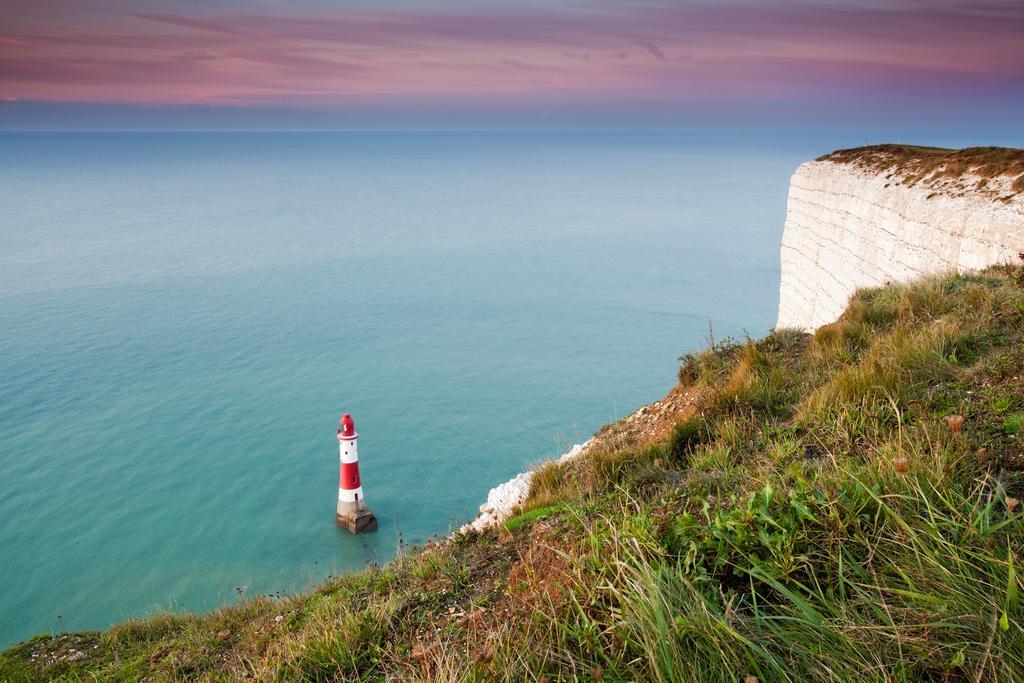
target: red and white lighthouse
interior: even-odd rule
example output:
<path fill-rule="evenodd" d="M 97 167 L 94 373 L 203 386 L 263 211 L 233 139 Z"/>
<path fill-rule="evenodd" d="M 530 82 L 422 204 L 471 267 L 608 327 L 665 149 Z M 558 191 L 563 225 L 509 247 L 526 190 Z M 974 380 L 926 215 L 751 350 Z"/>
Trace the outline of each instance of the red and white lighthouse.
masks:
<path fill-rule="evenodd" d="M 336 519 L 337 526 L 345 528 L 355 534 L 377 530 L 377 520 L 365 504 L 358 466 L 358 436 L 351 416 L 346 412 L 341 420 L 337 435 L 340 451 L 340 469 L 339 492 Z"/>

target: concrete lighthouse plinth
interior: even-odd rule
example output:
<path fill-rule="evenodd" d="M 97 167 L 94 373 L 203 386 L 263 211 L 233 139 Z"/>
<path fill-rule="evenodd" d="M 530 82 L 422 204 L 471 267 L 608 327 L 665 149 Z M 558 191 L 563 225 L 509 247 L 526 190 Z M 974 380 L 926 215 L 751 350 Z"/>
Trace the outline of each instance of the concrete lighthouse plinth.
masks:
<path fill-rule="evenodd" d="M 349 512 L 343 513 L 339 511 L 336 515 L 336 525 L 341 528 L 345 528 L 353 534 L 375 531 L 378 527 L 378 523 L 376 518 L 372 512 L 364 506 L 363 509 L 356 510 Z"/>
<path fill-rule="evenodd" d="M 377 530 L 378 524 L 376 518 L 365 504 L 358 466 L 358 436 L 351 417 L 347 412 L 341 420 L 337 435 L 340 448 L 340 471 L 338 503 L 336 517 L 336 526 L 347 529 L 354 534 Z"/>

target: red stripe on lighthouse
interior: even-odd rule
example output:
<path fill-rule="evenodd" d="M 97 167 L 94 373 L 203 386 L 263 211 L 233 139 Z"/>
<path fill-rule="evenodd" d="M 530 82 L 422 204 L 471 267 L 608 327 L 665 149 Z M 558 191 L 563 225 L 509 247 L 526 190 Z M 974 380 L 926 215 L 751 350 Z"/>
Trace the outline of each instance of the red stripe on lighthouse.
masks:
<path fill-rule="evenodd" d="M 359 473 L 358 462 L 354 462 L 346 463 L 341 463 L 339 487 L 342 489 L 349 490 L 360 488 L 360 477 Z"/>

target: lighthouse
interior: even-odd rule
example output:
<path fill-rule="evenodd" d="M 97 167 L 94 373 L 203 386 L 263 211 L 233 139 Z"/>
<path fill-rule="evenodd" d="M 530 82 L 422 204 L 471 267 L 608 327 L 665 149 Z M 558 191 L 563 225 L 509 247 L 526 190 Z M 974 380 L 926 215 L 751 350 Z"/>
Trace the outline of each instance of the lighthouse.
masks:
<path fill-rule="evenodd" d="M 354 422 L 350 414 L 345 413 L 340 422 L 340 427 L 337 432 L 340 452 L 340 469 L 339 492 L 336 519 L 337 526 L 347 529 L 354 534 L 377 530 L 377 520 L 365 504 L 358 466 L 358 434 L 355 429 Z"/>

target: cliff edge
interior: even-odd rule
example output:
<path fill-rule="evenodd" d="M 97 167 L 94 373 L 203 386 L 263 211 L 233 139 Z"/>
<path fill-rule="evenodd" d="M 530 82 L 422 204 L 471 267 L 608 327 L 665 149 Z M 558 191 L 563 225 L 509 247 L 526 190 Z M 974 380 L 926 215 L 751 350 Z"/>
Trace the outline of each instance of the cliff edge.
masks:
<path fill-rule="evenodd" d="M 895 145 L 883 145 L 838 151 L 801 165 L 792 177 L 781 249 L 781 284 L 777 327 L 811 331 L 838 318 L 852 294 L 861 287 L 874 287 L 942 272 L 962 272 L 1015 261 L 1024 248 L 1024 150 L 989 147 L 953 150 Z"/>

